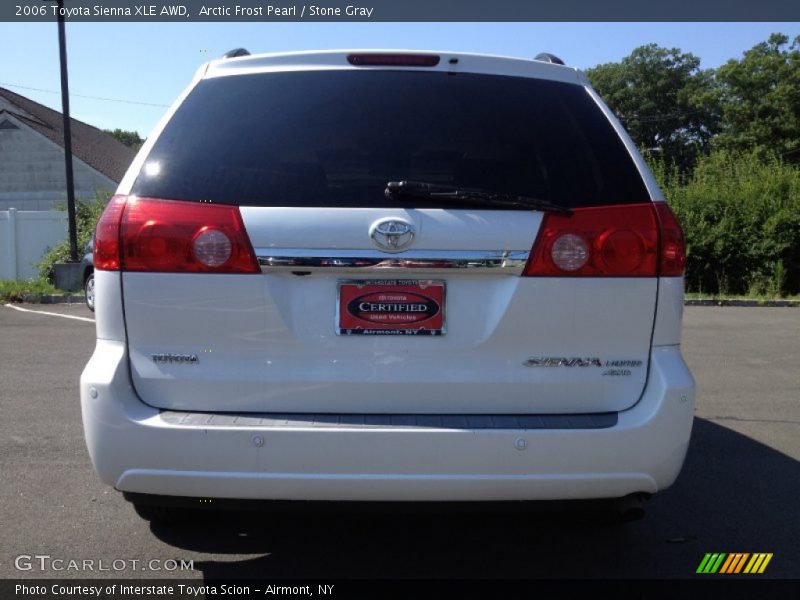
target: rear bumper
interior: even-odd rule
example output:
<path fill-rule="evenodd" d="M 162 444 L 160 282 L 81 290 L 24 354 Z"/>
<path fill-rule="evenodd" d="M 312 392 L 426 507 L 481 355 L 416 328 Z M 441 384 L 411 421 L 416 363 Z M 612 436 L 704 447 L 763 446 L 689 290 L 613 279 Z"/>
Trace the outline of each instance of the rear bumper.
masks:
<path fill-rule="evenodd" d="M 91 459 L 102 480 L 122 491 L 173 496 L 279 500 L 400 501 L 474 501 L 612 498 L 639 492 L 654 493 L 671 485 L 680 471 L 689 442 L 694 406 L 694 382 L 676 345 L 653 349 L 649 382 L 638 404 L 620 414 L 612 427 L 555 429 L 509 427 L 484 428 L 420 426 L 317 426 L 301 423 L 276 426 L 256 424 L 177 422 L 139 400 L 131 386 L 124 343 L 98 339 L 97 349 L 81 376 L 81 404 L 86 439 Z"/>

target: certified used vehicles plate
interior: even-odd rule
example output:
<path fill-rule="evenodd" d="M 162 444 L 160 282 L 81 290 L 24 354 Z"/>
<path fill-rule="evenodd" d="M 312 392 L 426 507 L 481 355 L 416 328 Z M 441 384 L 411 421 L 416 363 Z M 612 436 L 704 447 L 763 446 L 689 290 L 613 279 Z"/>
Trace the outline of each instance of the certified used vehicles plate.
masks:
<path fill-rule="evenodd" d="M 336 329 L 338 335 L 443 335 L 445 331 L 445 282 L 437 280 L 386 279 L 382 280 L 348 280 L 338 282 Z"/>

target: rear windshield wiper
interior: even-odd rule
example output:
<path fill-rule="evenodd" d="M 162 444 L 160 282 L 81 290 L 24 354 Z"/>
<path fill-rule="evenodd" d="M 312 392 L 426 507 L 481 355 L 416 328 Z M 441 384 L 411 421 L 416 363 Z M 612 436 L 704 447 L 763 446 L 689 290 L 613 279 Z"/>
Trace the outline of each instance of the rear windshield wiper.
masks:
<path fill-rule="evenodd" d="M 405 197 L 428 198 L 456 204 L 464 204 L 478 207 L 483 206 L 525 210 L 526 209 L 568 215 L 573 214 L 570 209 L 553 203 L 547 200 L 507 193 L 437 184 L 425 182 L 402 180 L 404 181 L 388 182 L 385 191 L 386 197 L 390 199 Z"/>

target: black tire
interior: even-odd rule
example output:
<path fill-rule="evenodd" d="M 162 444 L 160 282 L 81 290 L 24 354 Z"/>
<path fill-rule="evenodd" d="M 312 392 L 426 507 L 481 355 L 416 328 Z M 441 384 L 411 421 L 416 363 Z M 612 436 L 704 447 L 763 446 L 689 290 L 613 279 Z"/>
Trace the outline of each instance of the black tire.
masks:
<path fill-rule="evenodd" d="M 95 306 L 94 275 L 92 271 L 85 280 L 84 287 L 86 302 L 87 307 L 93 312 L 95 311 Z"/>

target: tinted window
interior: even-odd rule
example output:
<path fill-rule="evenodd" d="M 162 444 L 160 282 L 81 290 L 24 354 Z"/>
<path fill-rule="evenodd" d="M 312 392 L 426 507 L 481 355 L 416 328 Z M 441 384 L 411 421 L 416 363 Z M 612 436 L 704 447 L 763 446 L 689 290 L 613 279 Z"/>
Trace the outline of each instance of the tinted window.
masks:
<path fill-rule="evenodd" d="M 429 206 L 437 204 L 420 200 L 387 201 L 383 191 L 388 181 L 417 180 L 533 196 L 573 207 L 598 204 L 640 202 L 650 197 L 621 140 L 587 92 L 578 85 L 515 77 L 409 71 L 349 70 L 240 75 L 203 80 L 190 94 L 160 136 L 147 160 L 158 167 L 143 169 L 132 190 L 138 195 L 180 199 L 193 199 L 245 205 L 286 206 Z"/>

